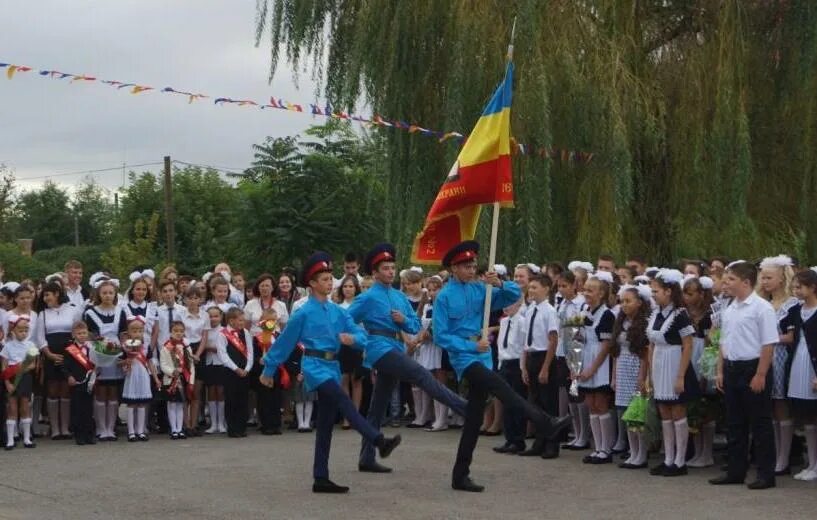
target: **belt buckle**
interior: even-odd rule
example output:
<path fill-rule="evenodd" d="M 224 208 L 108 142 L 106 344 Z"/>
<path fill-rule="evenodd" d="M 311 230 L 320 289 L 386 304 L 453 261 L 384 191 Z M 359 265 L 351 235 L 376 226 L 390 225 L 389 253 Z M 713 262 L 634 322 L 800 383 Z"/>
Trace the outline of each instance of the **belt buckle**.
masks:
<path fill-rule="evenodd" d="M 333 355 L 331 352 L 327 351 L 325 351 L 323 355 L 323 359 L 329 361 L 333 360 Z"/>

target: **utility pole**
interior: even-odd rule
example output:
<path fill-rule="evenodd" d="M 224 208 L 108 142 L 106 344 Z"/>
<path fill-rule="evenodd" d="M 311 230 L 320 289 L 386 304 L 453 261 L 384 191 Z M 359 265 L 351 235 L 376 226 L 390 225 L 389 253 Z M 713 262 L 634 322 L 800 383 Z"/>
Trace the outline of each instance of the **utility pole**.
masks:
<path fill-rule="evenodd" d="M 164 192 L 166 231 L 166 255 L 169 262 L 174 261 L 174 236 L 175 232 L 174 225 L 173 200 L 172 193 L 171 164 L 171 156 L 164 156 Z"/>
<path fill-rule="evenodd" d="M 79 226 L 78 215 L 75 211 L 74 216 L 74 240 L 75 244 L 74 245 L 78 247 L 79 245 Z"/>

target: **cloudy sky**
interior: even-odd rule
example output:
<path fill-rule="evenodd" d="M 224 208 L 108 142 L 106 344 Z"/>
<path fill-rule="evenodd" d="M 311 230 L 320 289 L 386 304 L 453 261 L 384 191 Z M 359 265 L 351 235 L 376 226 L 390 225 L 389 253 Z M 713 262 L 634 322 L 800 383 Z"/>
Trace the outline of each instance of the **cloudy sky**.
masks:
<path fill-rule="evenodd" d="M 44 175 L 70 187 L 88 174 L 63 175 L 75 172 L 162 161 L 164 154 L 186 162 L 233 168 L 246 168 L 252 157 L 251 145 L 271 136 L 295 135 L 317 120 L 304 114 L 250 107 L 213 106 L 213 99 L 196 101 L 190 106 L 185 97 L 149 92 L 136 95 L 101 84 L 50 79 L 39 76 L 35 70 L 55 70 L 100 78 L 234 98 L 267 101 L 271 95 L 295 102 L 314 102 L 315 91 L 308 72 L 301 71 L 297 88 L 291 70 L 283 63 L 272 84 L 268 84 L 269 44 L 254 47 L 255 0 L 197 0 L 193 2 L 149 0 L 40 0 L 36 1 L 0 0 L 0 10 L 4 21 L 0 36 L 0 62 L 31 66 L 35 71 L 15 75 L 13 80 L 6 79 L 5 69 L 0 69 L 0 163 L 12 169 L 21 187 L 32 187 L 44 181 Z M 122 170 L 92 175 L 102 185 L 113 190 L 122 186 Z"/>

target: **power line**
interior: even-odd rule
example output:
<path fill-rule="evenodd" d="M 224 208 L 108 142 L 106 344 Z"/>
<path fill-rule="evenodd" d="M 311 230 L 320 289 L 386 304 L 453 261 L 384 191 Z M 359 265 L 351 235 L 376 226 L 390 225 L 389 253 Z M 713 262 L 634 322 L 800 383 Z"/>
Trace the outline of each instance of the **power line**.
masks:
<path fill-rule="evenodd" d="M 172 162 L 178 164 L 195 167 L 204 168 L 210 168 L 208 169 L 227 171 L 243 172 L 247 168 L 242 168 L 228 167 L 213 165 L 207 165 L 191 163 L 177 160 L 173 160 Z"/>
<path fill-rule="evenodd" d="M 123 165 L 120 165 L 115 167 L 91 170 L 87 170 L 70 172 L 55 174 L 31 177 L 21 177 L 17 179 L 25 181 L 32 180 L 46 179 L 54 177 L 58 177 L 106 172 L 115 171 L 122 171 Z M 161 162 L 151 162 L 153 163 L 127 164 L 123 167 L 134 168 L 148 166 L 154 166 L 164 164 Z"/>

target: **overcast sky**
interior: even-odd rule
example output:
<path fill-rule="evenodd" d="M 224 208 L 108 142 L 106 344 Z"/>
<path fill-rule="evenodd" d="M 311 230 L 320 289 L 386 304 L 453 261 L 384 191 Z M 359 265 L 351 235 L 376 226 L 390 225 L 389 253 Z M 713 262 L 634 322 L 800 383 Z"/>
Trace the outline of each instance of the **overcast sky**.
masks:
<path fill-rule="evenodd" d="M 166 155 L 187 162 L 234 168 L 247 168 L 252 157 L 251 145 L 269 136 L 294 135 L 319 120 L 303 114 L 246 107 L 213 105 L 213 98 L 188 104 L 185 97 L 149 92 L 136 95 L 101 84 L 39 77 L 37 70 L 53 70 L 162 88 L 167 87 L 238 99 L 268 100 L 271 95 L 295 102 L 313 102 L 315 90 L 308 73 L 301 72 L 297 89 L 291 71 L 284 62 L 271 85 L 267 82 L 269 63 L 269 43 L 254 48 L 255 0 L 198 0 L 194 2 L 147 0 L 41 0 L 35 1 L 0 0 L 3 23 L 0 32 L 0 62 L 31 66 L 34 70 L 6 80 L 5 69 L 0 69 L 0 161 L 13 170 L 20 186 L 29 188 L 44 181 L 40 176 L 160 161 Z M 101 185 L 114 190 L 122 186 L 122 170 L 93 175 Z M 84 174 L 52 178 L 66 185 L 77 184 Z"/>

